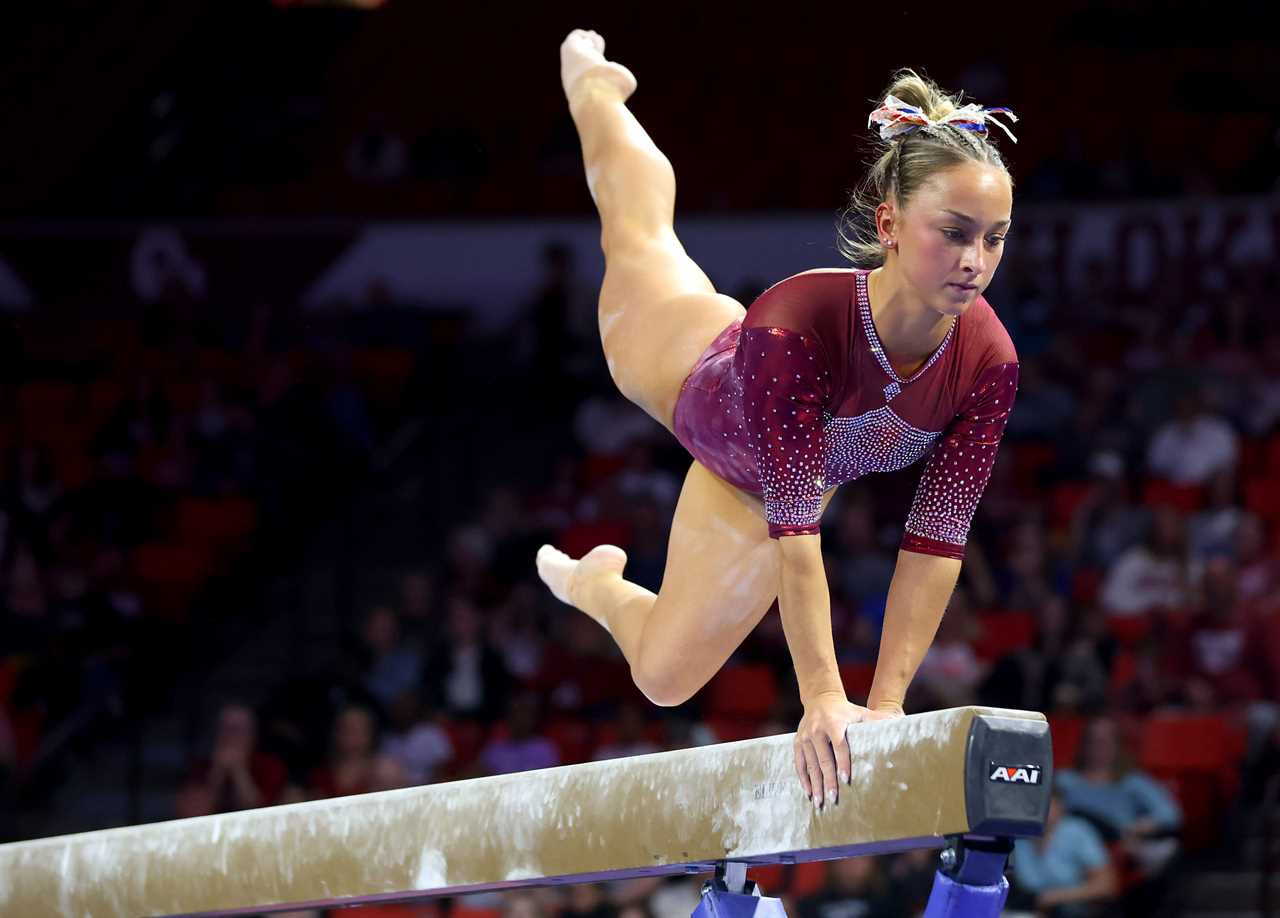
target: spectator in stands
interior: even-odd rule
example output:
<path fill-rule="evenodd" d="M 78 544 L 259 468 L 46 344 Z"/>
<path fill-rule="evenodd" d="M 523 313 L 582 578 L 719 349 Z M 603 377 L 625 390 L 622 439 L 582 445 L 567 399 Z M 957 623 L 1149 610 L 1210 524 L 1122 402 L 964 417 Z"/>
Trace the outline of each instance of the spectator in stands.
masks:
<path fill-rule="evenodd" d="M 1154 510 L 1149 534 L 1144 542 L 1131 547 L 1119 556 L 1107 572 L 1101 588 L 1100 599 L 1109 614 L 1117 616 L 1141 615 L 1160 610 L 1182 610 L 1187 606 L 1189 573 L 1186 561 L 1182 516 L 1172 507 L 1162 506 Z"/>
<path fill-rule="evenodd" d="M 1071 516 L 1071 556 L 1078 564 L 1095 568 L 1105 568 L 1124 552 L 1140 542 L 1150 523 L 1148 510 L 1135 503 L 1122 456 L 1111 449 L 1094 453 L 1089 459 L 1090 486 Z"/>
<path fill-rule="evenodd" d="M 1011 911 L 1030 908 L 1045 918 L 1083 918 L 1101 914 L 1105 907 L 1116 901 L 1120 889 L 1117 874 L 1102 836 L 1088 820 L 1071 814 L 1067 810 L 1060 787 L 1054 787 L 1049 812 L 1042 837 L 1017 839 L 1011 861 L 1011 892 L 1007 905 Z"/>
<path fill-rule="evenodd" d="M 15 740 L 9 716 L 4 707 L 0 705 L 0 812 L 6 811 L 10 786 L 17 768 L 17 752 Z M 0 837 L 4 837 L 1 831 Z"/>
<path fill-rule="evenodd" d="M 1247 512 L 1241 519 L 1236 534 L 1234 553 L 1238 565 L 1237 592 L 1241 603 L 1259 616 L 1275 614 L 1280 608 L 1280 556 L 1268 549 L 1267 526 L 1259 517 Z"/>
<path fill-rule="evenodd" d="M 840 588 L 856 608 L 865 600 L 872 599 L 882 602 L 891 580 L 894 567 L 894 557 L 879 544 L 875 527 L 874 507 L 869 500 L 850 500 L 840 503 L 836 517 L 837 544 L 843 556 L 836 566 Z"/>
<path fill-rule="evenodd" d="M 1236 591 L 1237 573 L 1233 561 L 1219 556 L 1209 561 L 1202 577 L 1199 606 L 1181 636 L 1175 654 L 1178 664 L 1175 670 L 1185 684 L 1186 701 L 1209 710 L 1263 700 L 1268 681 L 1267 666 L 1262 654 L 1264 646 L 1257 623 L 1239 604 Z"/>
<path fill-rule="evenodd" d="M 425 569 L 410 569 L 401 576 L 399 586 L 399 612 L 407 630 L 416 633 L 420 628 L 432 625 L 431 619 L 436 608 L 434 601 L 436 584 L 431 572 Z"/>
<path fill-rule="evenodd" d="M 670 508 L 665 509 L 648 493 L 642 493 L 630 499 L 628 520 L 631 536 L 628 552 L 628 578 L 634 583 L 656 593 L 660 589 L 665 568 L 670 526 Z"/>
<path fill-rule="evenodd" d="M 143 374 L 134 378 L 129 392 L 96 435 L 93 446 L 101 454 L 135 457 L 142 447 L 165 441 L 174 420 L 174 411 L 169 401 L 153 377 Z"/>
<path fill-rule="evenodd" d="M 366 793 L 396 785 L 403 786 L 403 777 L 397 775 L 398 767 L 393 760 L 376 752 L 379 744 L 378 727 L 373 711 L 358 704 L 349 704 L 338 711 L 333 723 L 329 758 L 325 763 L 311 771 L 306 782 L 306 798 L 317 799 Z"/>
<path fill-rule="evenodd" d="M 1234 469 L 1239 453 L 1238 435 L 1226 420 L 1205 410 L 1197 394 L 1187 393 L 1177 400 L 1174 417 L 1158 429 L 1151 441 L 1147 454 L 1148 466 L 1152 474 L 1180 485 L 1205 485 L 1216 472 Z"/>
<path fill-rule="evenodd" d="M 450 738 L 434 717 L 432 712 L 423 708 L 417 685 L 405 690 L 390 703 L 389 710 L 390 725 L 383 737 L 380 753 L 396 762 L 404 776 L 405 782 L 410 785 L 428 784 L 435 780 L 441 768 L 453 759 L 454 751 Z"/>
<path fill-rule="evenodd" d="M 619 918 L 618 908 L 607 898 L 605 888 L 599 884 L 586 883 L 572 885 L 568 891 L 567 900 L 561 913 L 562 918 Z"/>
<path fill-rule="evenodd" d="M 1190 518 L 1187 528 L 1189 556 L 1193 564 L 1201 565 L 1211 557 L 1220 555 L 1229 556 L 1234 555 L 1238 537 L 1238 530 L 1246 514 L 1239 504 L 1237 496 L 1237 484 L 1234 469 L 1222 469 L 1211 477 L 1207 486 L 1207 506 Z"/>
<path fill-rule="evenodd" d="M 501 774 L 553 767 L 560 764 L 559 752 L 551 741 L 536 734 L 539 717 L 539 700 L 533 692 L 523 692 L 511 699 L 505 724 L 505 734 L 491 738 L 480 754 L 480 765 L 487 774 Z"/>
<path fill-rule="evenodd" d="M 1082 735 L 1075 768 L 1059 771 L 1056 780 L 1066 810 L 1091 822 L 1108 842 L 1116 842 L 1134 864 L 1140 881 L 1124 893 L 1132 914 L 1154 914 L 1151 907 L 1160 901 L 1166 889 L 1180 847 L 1179 836 L 1182 823 L 1182 811 L 1176 799 L 1155 779 L 1136 768 L 1121 738 L 1119 724 L 1108 716 L 1097 716 L 1089 721 Z"/>
<path fill-rule="evenodd" d="M 228 812 L 274 805 L 280 802 L 287 778 L 285 765 L 280 759 L 258 748 L 258 726 L 256 713 L 246 703 L 230 702 L 223 705 L 218 714 L 216 731 L 210 754 L 196 761 L 178 793 L 174 814 L 180 818 Z"/>
<path fill-rule="evenodd" d="M 1010 532 L 1002 574 L 1004 599 L 1003 605 L 1009 609 L 1026 610 L 1038 608 L 1063 591 L 1064 587 L 1052 571 L 1043 527 L 1037 519 L 1027 519 L 1018 523 Z"/>
<path fill-rule="evenodd" d="M 1260 360 L 1252 375 L 1245 404 L 1247 406 L 1244 421 L 1247 430 L 1257 436 L 1262 437 L 1274 432 L 1280 425 L 1280 334 L 1271 333 L 1266 338 L 1261 348 Z"/>
<path fill-rule="evenodd" d="M 1076 401 L 1071 388 L 1049 378 L 1042 361 L 1021 355 L 1018 394 L 1019 411 L 1011 415 L 1006 430 L 1006 436 L 1015 441 L 1029 439 L 1049 439 L 1057 432 L 1067 426 L 1076 411 Z"/>
<path fill-rule="evenodd" d="M 376 606 L 369 611 L 362 628 L 359 667 L 364 687 L 382 704 L 384 710 L 389 710 L 394 701 L 408 691 L 416 690 L 422 680 L 423 666 L 421 653 L 415 644 L 402 638 L 399 618 L 390 606 Z"/>
<path fill-rule="evenodd" d="M 373 112 L 368 114 L 366 127 L 352 140 L 346 154 L 346 165 L 349 175 L 358 181 L 374 183 L 393 182 L 404 178 L 409 166 L 409 149 L 403 138 L 381 113 Z"/>
<path fill-rule="evenodd" d="M 795 907 L 799 918 L 900 918 L 908 916 L 902 902 L 891 895 L 891 887 L 880 859 L 872 857 L 854 857 L 828 861 L 826 865 L 826 878 L 823 888 L 811 895 L 800 899 Z"/>
<path fill-rule="evenodd" d="M 911 690 L 916 694 L 916 701 L 912 707 L 919 710 L 967 705 L 975 701 L 978 686 L 987 674 L 987 667 L 976 655 L 973 643 L 979 632 L 979 626 L 974 617 L 966 594 L 962 588 L 953 593 L 934 640 L 917 671 Z"/>
<path fill-rule="evenodd" d="M 49 450 L 42 446 L 21 446 L 11 450 L 8 467 L 13 470 L 13 477 L 7 481 L 3 501 L 8 508 L 14 532 L 33 540 L 38 545 L 42 544 L 58 503 L 66 491 L 59 479 Z"/>
<path fill-rule="evenodd" d="M 512 892 L 504 897 L 502 913 L 502 918 L 544 918 L 546 912 L 536 895 L 524 891 Z"/>
<path fill-rule="evenodd" d="M 424 670 L 424 685 L 427 703 L 456 717 L 494 719 L 503 709 L 511 681 L 500 654 L 485 638 L 481 615 L 472 600 L 463 594 L 455 593 L 447 601 L 447 632 L 428 653 Z"/>
<path fill-rule="evenodd" d="M 615 722 L 616 733 L 611 741 L 598 747 L 592 759 L 597 761 L 643 755 L 660 751 L 660 747 L 646 736 L 646 724 L 643 710 L 638 704 L 628 703 L 621 707 Z"/>
<path fill-rule="evenodd" d="M 491 610 L 487 629 L 489 642 L 500 652 L 506 670 L 513 678 L 524 681 L 534 680 L 541 670 L 547 643 L 546 624 L 543 613 L 543 594 L 531 582 L 516 582 L 505 602 Z"/>

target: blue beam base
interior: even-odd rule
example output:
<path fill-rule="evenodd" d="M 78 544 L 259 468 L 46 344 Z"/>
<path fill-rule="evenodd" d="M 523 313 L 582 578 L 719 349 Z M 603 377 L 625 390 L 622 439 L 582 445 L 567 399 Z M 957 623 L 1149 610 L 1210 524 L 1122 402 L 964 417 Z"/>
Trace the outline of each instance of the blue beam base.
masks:
<path fill-rule="evenodd" d="M 934 885 L 923 918 L 995 918 L 1000 914 L 1008 895 L 1009 883 L 1004 877 L 1000 877 L 999 882 L 993 885 L 971 885 L 957 881 L 938 871 L 935 875 Z"/>
<path fill-rule="evenodd" d="M 728 892 L 717 889 L 705 889 L 697 907 L 692 914 L 692 918 L 787 918 L 781 900 L 762 896 Z"/>

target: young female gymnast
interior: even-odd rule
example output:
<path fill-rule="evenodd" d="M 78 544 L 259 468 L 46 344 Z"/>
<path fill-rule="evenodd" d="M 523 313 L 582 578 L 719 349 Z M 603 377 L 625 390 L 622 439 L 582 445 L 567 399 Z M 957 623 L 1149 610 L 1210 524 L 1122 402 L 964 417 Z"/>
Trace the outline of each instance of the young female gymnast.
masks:
<path fill-rule="evenodd" d="M 694 457 L 675 510 L 663 583 L 657 595 L 623 579 L 626 554 L 616 546 L 599 545 L 577 561 L 546 545 L 537 554 L 538 573 L 557 597 L 592 616 L 617 640 L 639 688 L 657 705 L 681 704 L 708 681 L 777 599 L 804 707 L 795 742 L 796 773 L 816 807 L 837 802 L 839 782 L 849 782 L 851 757 L 844 731 L 850 723 L 902 716 L 905 692 L 932 640 L 960 571 L 969 524 L 987 479 L 1014 399 L 1019 368 L 1012 342 L 982 294 L 996 271 L 1010 224 L 1013 182 L 986 129 L 1003 110 L 963 106 L 911 71 L 900 71 L 868 123 L 878 125 L 883 151 L 854 202 L 874 227 L 841 231 L 842 251 L 864 269 L 816 269 L 779 281 L 746 309 L 714 287 L 685 252 L 673 229 L 675 182 L 672 166 L 624 104 L 638 84 L 628 69 L 603 57 L 604 41 L 596 32 L 574 30 L 561 45 L 561 80 L 582 144 L 588 187 L 600 213 L 606 270 L 598 306 L 606 362 L 621 392 L 672 432 Z M 874 681 L 865 707 L 847 701 L 836 662 L 818 520 L 836 487 L 865 473 L 901 468 L 928 456 L 906 527 L 889 593 Z"/>

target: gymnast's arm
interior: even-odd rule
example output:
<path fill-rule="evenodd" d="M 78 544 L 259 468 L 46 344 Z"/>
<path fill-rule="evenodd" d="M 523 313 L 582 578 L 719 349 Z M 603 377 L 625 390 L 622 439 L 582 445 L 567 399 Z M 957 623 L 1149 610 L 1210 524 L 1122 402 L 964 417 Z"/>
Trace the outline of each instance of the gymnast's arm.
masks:
<path fill-rule="evenodd" d="M 867 704 L 870 710 L 902 713 L 906 691 L 933 640 L 950 597 L 955 587 L 962 563 L 959 559 L 900 550 L 888 594 L 876 668 Z"/>
<path fill-rule="evenodd" d="M 929 459 L 915 494 L 888 594 L 876 671 L 867 706 L 874 711 L 901 711 L 907 689 L 934 638 L 958 578 L 971 520 L 990 475 L 1016 392 L 1018 375 L 1016 362 L 1008 362 L 986 368 L 977 380 L 972 397 L 964 404 Z"/>
<path fill-rule="evenodd" d="M 844 702 L 845 695 L 836 659 L 831 623 L 830 598 L 821 549 L 819 533 L 777 539 L 780 558 L 779 606 L 788 645 L 797 677 L 801 700 L 806 706 L 821 696 L 837 696 Z"/>

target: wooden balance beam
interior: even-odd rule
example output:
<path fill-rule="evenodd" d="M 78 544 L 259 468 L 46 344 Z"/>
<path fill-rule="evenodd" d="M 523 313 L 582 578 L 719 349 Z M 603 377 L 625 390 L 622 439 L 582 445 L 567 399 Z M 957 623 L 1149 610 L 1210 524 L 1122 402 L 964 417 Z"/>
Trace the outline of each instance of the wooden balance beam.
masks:
<path fill-rule="evenodd" d="M 0 845 L 0 916 L 118 916 L 252 913 L 640 876 L 711 871 L 717 863 L 787 863 L 942 846 L 948 837 L 1038 835 L 1047 813 L 1052 760 L 1047 723 L 1041 713 L 965 707 L 852 726 L 848 733 L 854 760 L 850 784 L 841 787 L 839 804 L 816 811 L 794 774 L 791 734 L 663 753 Z"/>

